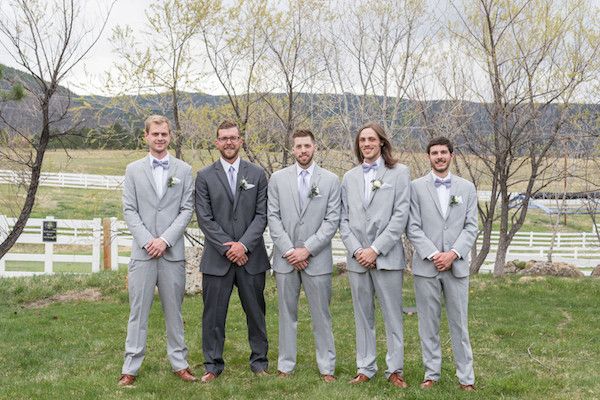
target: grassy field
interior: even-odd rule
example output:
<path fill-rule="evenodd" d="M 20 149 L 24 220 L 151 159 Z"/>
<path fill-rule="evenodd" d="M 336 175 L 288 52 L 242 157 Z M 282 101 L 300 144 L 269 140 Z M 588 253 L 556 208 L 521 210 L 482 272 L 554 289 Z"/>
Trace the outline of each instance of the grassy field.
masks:
<path fill-rule="evenodd" d="M 225 398 L 356 399 L 364 398 L 447 399 L 600 399 L 600 382 L 597 378 L 600 359 L 600 279 L 514 278 L 497 279 L 487 276 L 475 276 L 471 282 L 470 325 L 478 391 L 469 394 L 458 391 L 452 361 L 447 326 L 443 324 L 443 370 L 440 385 L 425 393 L 417 387 L 423 375 L 418 337 L 416 315 L 405 317 L 405 376 L 411 388 L 404 391 L 394 388 L 383 379 L 382 371 L 369 383 L 353 388 L 346 383 L 355 374 L 354 327 L 350 293 L 346 276 L 335 277 L 332 306 L 337 353 L 337 383 L 327 384 L 320 381 L 315 363 L 314 347 L 306 301 L 302 296 L 299 319 L 298 366 L 295 374 L 284 381 L 275 377 L 254 378 L 247 365 L 248 350 L 245 322 L 237 296 L 233 295 L 228 321 L 225 354 L 227 366 L 222 376 L 211 385 L 186 384 L 173 377 L 165 353 L 164 325 L 158 299 L 154 304 L 150 321 L 147 356 L 135 389 L 120 389 L 116 385 L 121 366 L 128 311 L 127 294 L 124 288 L 124 273 L 103 272 L 91 275 L 73 275 L 0 280 L 0 399 L 221 399 Z M 198 296 L 186 297 L 183 308 L 190 362 L 196 372 L 202 373 L 200 326 L 202 303 Z M 266 287 L 268 332 L 270 339 L 271 373 L 276 370 L 277 340 L 277 305 L 274 281 L 270 276 Z M 91 288 L 99 290 L 102 300 L 66 302 L 55 301 L 42 308 L 31 307 L 31 303 L 62 293 Z M 378 314 L 378 365 L 384 369 L 384 339 L 381 317 Z M 404 290 L 405 305 L 415 305 L 411 278 L 406 278 Z"/>

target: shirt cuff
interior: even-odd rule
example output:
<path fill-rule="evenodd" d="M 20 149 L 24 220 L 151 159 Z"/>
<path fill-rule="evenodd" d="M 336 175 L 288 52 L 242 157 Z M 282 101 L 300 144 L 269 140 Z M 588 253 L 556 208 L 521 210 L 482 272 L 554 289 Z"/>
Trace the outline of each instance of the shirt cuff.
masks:
<path fill-rule="evenodd" d="M 381 253 L 375 246 L 371 245 L 370 248 L 378 255 L 382 254 Z"/>
<path fill-rule="evenodd" d="M 436 251 L 431 254 L 426 258 L 431 261 L 435 255 L 440 253 L 440 252 L 436 250 Z"/>
<path fill-rule="evenodd" d="M 458 259 L 461 259 L 462 258 L 460 254 L 456 249 L 452 248 L 451 251 L 455 253 L 457 255 Z"/>
<path fill-rule="evenodd" d="M 164 241 L 167 246 L 167 247 L 171 247 L 170 243 L 163 237 L 162 236 L 160 237 L 159 238 Z"/>
<path fill-rule="evenodd" d="M 353 257 L 356 257 L 357 254 L 363 250 L 363 248 L 359 248 L 355 250 L 353 254 Z"/>
<path fill-rule="evenodd" d="M 243 247 L 245 251 L 245 253 L 248 253 L 248 250 L 246 246 L 241 242 L 239 242 Z"/>

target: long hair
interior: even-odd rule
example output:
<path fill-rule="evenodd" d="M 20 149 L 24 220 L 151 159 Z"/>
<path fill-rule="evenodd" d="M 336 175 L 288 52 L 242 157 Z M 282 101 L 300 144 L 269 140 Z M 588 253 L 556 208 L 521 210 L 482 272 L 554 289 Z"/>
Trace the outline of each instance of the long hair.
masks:
<path fill-rule="evenodd" d="M 361 127 L 356 135 L 354 147 L 355 153 L 359 163 L 363 163 L 364 159 L 359 147 L 359 137 L 361 132 L 365 129 L 369 128 L 373 129 L 378 136 L 381 142 L 381 155 L 387 168 L 392 168 L 398 163 L 397 159 L 392 156 L 393 150 L 392 145 L 385 132 L 383 127 L 379 124 L 375 122 L 368 122 Z"/>

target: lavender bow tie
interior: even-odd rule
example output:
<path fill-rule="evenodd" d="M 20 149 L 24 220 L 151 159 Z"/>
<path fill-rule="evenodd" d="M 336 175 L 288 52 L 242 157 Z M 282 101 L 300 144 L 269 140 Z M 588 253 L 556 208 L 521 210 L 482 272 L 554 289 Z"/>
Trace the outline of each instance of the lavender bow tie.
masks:
<path fill-rule="evenodd" d="M 169 161 L 167 160 L 160 161 L 160 160 L 153 159 L 152 164 L 153 168 L 161 167 L 166 170 L 167 169 L 169 168 Z"/>
<path fill-rule="evenodd" d="M 378 164 L 376 163 L 371 164 L 365 163 L 364 164 L 363 162 L 362 167 L 364 173 L 368 173 L 371 170 L 375 170 L 376 172 L 378 168 Z"/>
<path fill-rule="evenodd" d="M 450 179 L 446 180 L 442 180 L 438 178 L 436 178 L 434 182 L 435 187 L 437 188 L 442 185 L 444 185 L 448 190 L 451 186 L 451 181 Z"/>

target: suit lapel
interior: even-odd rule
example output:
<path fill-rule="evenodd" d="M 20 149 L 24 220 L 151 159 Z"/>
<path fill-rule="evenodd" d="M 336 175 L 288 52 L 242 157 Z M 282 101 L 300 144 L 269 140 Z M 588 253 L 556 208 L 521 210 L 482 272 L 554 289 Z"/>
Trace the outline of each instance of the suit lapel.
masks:
<path fill-rule="evenodd" d="M 308 197 L 309 195 L 309 197 L 305 203 L 305 205 L 300 214 L 300 217 L 302 217 L 306 211 L 307 208 L 310 203 L 313 199 L 310 195 L 311 189 L 313 186 L 317 186 L 318 188 L 318 184 L 320 180 L 321 175 L 321 171 L 317 165 L 316 164 L 311 177 L 308 188 L 309 188 Z"/>
<path fill-rule="evenodd" d="M 386 174 L 388 170 L 388 168 L 384 165 L 382 165 L 382 168 L 378 168 L 374 181 L 378 180 L 383 183 L 383 178 Z M 369 198 L 369 201 L 366 208 L 368 208 L 379 190 L 372 190 L 371 188 L 371 194 Z M 364 183 L 364 178 L 363 181 Z"/>
<path fill-rule="evenodd" d="M 299 200 L 299 195 L 298 180 L 297 173 L 295 165 L 292 165 L 289 169 L 289 175 L 288 180 L 289 188 L 289 192 L 292 193 L 293 203 L 294 201 L 295 208 L 299 216 L 301 215 L 300 205 Z"/>
<path fill-rule="evenodd" d="M 241 180 L 246 178 L 247 174 L 247 164 L 244 160 L 240 160 L 240 163 L 237 175 L 236 182 L 236 190 L 234 200 L 233 209 L 235 212 L 238 202 L 239 198 L 241 194 L 241 190 L 240 186 Z"/>
<path fill-rule="evenodd" d="M 144 159 L 142 168 L 143 170 L 145 175 L 154 191 L 156 197 L 158 198 L 158 190 L 156 186 L 152 169 L 152 166 L 150 162 L 150 156 L 148 156 Z"/>
<path fill-rule="evenodd" d="M 447 220 L 451 211 L 451 210 L 455 207 L 450 204 L 450 200 L 451 200 L 453 196 L 456 196 L 456 193 L 459 191 L 457 187 L 458 183 L 456 178 L 455 180 L 455 177 L 452 177 L 452 183 L 449 192 L 449 203 L 447 209 L 446 215 L 444 220 Z"/>
<path fill-rule="evenodd" d="M 428 174 L 427 179 L 428 183 L 427 185 L 427 189 L 441 217 L 445 220 L 444 215 L 442 211 L 438 196 L 437 191 L 435 187 L 433 178 L 432 178 L 431 174 Z M 449 213 L 448 211 L 447 214 Z"/>
<path fill-rule="evenodd" d="M 220 159 L 213 164 L 217 177 L 223 186 L 224 190 L 225 190 L 230 201 L 232 204 L 234 201 L 234 199 L 231 193 L 231 190 L 225 172 L 222 167 Z"/>
<path fill-rule="evenodd" d="M 169 165 L 169 169 L 166 170 L 167 176 L 167 177 L 164 181 L 163 193 L 161 198 L 158 200 L 161 200 L 166 197 L 169 191 L 169 181 L 171 177 L 175 177 L 176 176 L 179 164 L 177 159 L 173 157 L 170 157 Z"/>

